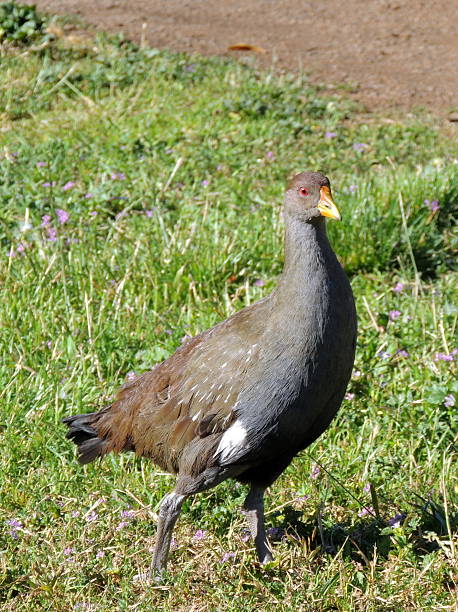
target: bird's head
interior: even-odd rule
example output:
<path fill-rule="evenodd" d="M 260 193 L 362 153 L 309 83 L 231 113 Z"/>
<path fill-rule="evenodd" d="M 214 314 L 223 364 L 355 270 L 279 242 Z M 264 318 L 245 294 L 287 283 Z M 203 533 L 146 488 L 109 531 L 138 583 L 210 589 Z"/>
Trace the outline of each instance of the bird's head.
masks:
<path fill-rule="evenodd" d="M 287 215 L 293 216 L 304 222 L 312 222 L 322 216 L 334 219 L 341 220 L 341 216 L 333 200 L 329 180 L 325 175 L 319 172 L 304 172 L 294 176 L 288 183 L 285 196 L 285 211 Z"/>

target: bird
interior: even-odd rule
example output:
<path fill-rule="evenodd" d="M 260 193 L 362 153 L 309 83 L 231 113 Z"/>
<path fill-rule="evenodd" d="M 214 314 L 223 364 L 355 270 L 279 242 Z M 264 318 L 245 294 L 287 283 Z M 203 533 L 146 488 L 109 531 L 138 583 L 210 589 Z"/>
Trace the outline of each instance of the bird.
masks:
<path fill-rule="evenodd" d="M 67 437 L 77 444 L 80 464 L 86 464 L 111 452 L 133 451 L 176 477 L 175 488 L 164 496 L 159 507 L 155 546 L 150 571 L 152 576 L 164 576 L 173 530 L 185 499 L 215 486 L 229 478 L 250 486 L 243 507 L 260 564 L 269 563 L 273 558 L 264 523 L 264 494 L 298 454 L 316 440 L 328 427 L 340 407 L 353 369 L 357 330 L 356 310 L 350 283 L 329 242 L 326 230 L 326 218 L 340 220 L 341 216 L 333 199 L 329 179 L 320 172 L 303 172 L 294 176 L 286 186 L 283 213 L 285 229 L 284 267 L 273 292 L 185 342 L 169 358 L 121 387 L 112 403 L 96 412 L 65 417 L 62 421 L 68 426 Z"/>

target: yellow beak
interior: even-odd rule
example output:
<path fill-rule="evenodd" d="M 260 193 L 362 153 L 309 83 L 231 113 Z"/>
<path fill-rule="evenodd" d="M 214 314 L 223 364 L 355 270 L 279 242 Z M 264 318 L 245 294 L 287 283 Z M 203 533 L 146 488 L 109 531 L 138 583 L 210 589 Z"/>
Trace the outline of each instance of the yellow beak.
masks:
<path fill-rule="evenodd" d="M 320 190 L 320 201 L 318 207 L 317 207 L 320 212 L 322 216 L 338 220 L 341 220 L 341 215 L 338 209 L 333 200 L 331 192 L 329 186 L 323 186 Z"/>

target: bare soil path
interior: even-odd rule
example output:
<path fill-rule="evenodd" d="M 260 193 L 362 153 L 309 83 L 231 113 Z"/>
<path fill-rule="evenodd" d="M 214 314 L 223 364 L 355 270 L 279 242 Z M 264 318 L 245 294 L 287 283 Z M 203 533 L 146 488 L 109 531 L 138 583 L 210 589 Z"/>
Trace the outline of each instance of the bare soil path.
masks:
<path fill-rule="evenodd" d="M 458 108 L 458 0 L 151 0 L 26 0 L 49 12 L 77 14 L 100 29 L 112 32 L 123 32 L 126 37 L 137 42 L 143 40 L 154 47 L 216 55 L 227 55 L 229 45 L 242 42 L 263 47 L 267 53 L 258 56 L 263 63 L 271 65 L 274 60 L 279 69 L 304 70 L 310 74 L 313 81 L 329 85 L 347 83 L 353 86 L 353 95 L 370 110 L 395 108 L 408 109 L 423 107 L 445 117 Z"/>

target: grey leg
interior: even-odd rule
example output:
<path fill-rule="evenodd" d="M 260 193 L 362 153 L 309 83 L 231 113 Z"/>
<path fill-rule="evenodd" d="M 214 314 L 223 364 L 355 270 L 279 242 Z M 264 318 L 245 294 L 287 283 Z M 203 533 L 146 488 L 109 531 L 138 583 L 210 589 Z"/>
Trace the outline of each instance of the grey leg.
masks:
<path fill-rule="evenodd" d="M 252 486 L 248 495 L 245 500 L 243 508 L 251 534 L 254 539 L 258 557 L 261 564 L 265 564 L 272 561 L 273 557 L 269 545 L 265 531 L 264 522 L 264 507 L 263 498 L 265 490 L 264 488 Z"/>
<path fill-rule="evenodd" d="M 152 577 L 159 577 L 165 570 L 174 526 L 181 510 L 182 505 L 187 495 L 180 495 L 175 492 L 171 492 L 164 497 L 161 503 L 160 507 L 158 524 L 156 537 L 156 541 L 151 569 Z"/>

